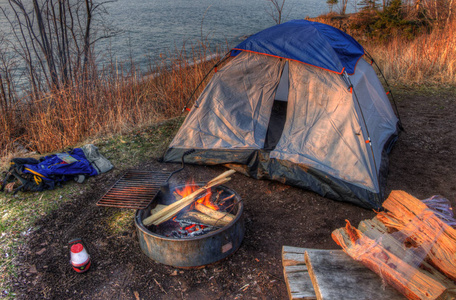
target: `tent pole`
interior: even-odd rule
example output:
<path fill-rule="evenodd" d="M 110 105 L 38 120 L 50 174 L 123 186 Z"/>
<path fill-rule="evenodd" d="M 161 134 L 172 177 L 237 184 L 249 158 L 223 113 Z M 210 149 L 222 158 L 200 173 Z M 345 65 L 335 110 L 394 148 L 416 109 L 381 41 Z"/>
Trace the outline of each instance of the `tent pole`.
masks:
<path fill-rule="evenodd" d="M 362 108 L 353 85 L 346 71 L 344 71 L 344 78 L 349 84 L 349 89 L 351 89 L 358 105 L 362 120 L 366 131 L 367 137 L 366 143 L 369 144 L 371 152 L 374 165 L 375 173 L 377 177 L 379 176 L 379 172 L 377 166 L 371 140 L 369 131 L 363 112 Z M 380 186 L 380 182 L 378 182 L 379 188 Z M 379 190 L 381 194 L 381 189 L 379 189 Z"/>
<path fill-rule="evenodd" d="M 405 130 L 404 130 L 400 116 L 397 105 L 390 86 L 380 67 L 379 66 L 367 50 L 364 49 L 366 55 L 372 62 L 377 68 L 386 84 L 388 88 L 388 92 L 387 95 L 390 94 L 391 96 L 391 98 L 395 108 L 397 116 L 399 120 L 399 128 L 400 130 L 405 132 Z"/>
<path fill-rule="evenodd" d="M 181 116 L 187 108 L 187 106 L 199 88 L 209 75 L 215 68 L 226 60 L 229 56 L 231 52 L 231 50 L 225 54 L 213 67 L 209 70 L 200 82 L 193 91 L 189 98 L 187 100 L 182 110 Z"/>

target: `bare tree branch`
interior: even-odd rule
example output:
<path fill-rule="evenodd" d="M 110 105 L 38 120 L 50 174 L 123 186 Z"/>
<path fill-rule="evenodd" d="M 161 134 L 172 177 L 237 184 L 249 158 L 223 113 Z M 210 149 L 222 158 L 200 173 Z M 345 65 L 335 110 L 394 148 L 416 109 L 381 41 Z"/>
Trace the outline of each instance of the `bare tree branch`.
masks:
<path fill-rule="evenodd" d="M 266 11 L 271 17 L 274 20 L 276 24 L 280 24 L 282 23 L 283 11 L 285 0 L 265 0 L 269 2 L 268 5 L 269 10 Z"/>

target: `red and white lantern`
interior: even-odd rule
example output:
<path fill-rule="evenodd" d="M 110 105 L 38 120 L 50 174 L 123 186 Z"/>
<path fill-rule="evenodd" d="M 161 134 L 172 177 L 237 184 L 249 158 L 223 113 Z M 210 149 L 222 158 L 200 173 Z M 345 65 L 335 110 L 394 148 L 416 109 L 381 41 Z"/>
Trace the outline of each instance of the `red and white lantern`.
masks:
<path fill-rule="evenodd" d="M 70 252 L 71 256 L 71 258 L 70 262 L 73 267 L 74 270 L 79 273 L 83 273 L 87 271 L 91 265 L 90 256 L 84 246 L 80 240 L 76 240 L 78 241 L 74 241 L 70 242 L 71 248 Z"/>

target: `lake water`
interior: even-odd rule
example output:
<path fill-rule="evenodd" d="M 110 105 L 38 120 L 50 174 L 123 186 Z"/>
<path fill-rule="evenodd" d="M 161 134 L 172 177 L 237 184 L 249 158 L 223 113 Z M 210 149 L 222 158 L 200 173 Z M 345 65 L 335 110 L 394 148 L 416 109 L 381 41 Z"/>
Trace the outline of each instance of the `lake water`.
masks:
<path fill-rule="evenodd" d="M 201 30 L 204 40 L 206 36 L 210 46 L 223 45 L 234 47 L 241 41 L 242 37 L 274 25 L 275 23 L 271 16 L 267 13 L 268 1 L 263 0 L 120 0 L 107 6 L 109 13 L 108 19 L 119 29 L 124 32 L 111 40 L 114 52 L 121 58 L 131 53 L 135 61 L 145 62 L 148 56 L 155 57 L 160 53 L 176 48 L 181 48 L 184 43 L 188 45 L 197 43 L 201 38 Z M 325 0 L 286 0 L 284 8 L 285 20 L 301 19 L 307 16 L 316 16 L 329 10 Z"/>
<path fill-rule="evenodd" d="M 242 37 L 249 35 L 276 24 L 267 11 L 269 2 L 265 0 L 120 0 L 105 5 L 108 13 L 105 17 L 108 22 L 122 32 L 107 40 L 98 42 L 98 49 L 110 49 L 112 53 L 119 61 L 127 60 L 131 57 L 138 63 L 144 66 L 150 58 L 156 58 L 161 53 L 181 47 L 185 44 L 189 49 L 192 44 L 197 44 L 201 37 L 206 38 L 212 48 L 219 44 L 225 47 L 233 47 L 242 41 Z M 325 0 L 286 0 L 284 8 L 283 20 L 302 19 L 307 16 L 314 17 L 329 11 Z M 5 29 L 5 18 L 0 14 L 0 26 Z M 8 0 L 0 0 L 0 6 L 4 6 Z"/>

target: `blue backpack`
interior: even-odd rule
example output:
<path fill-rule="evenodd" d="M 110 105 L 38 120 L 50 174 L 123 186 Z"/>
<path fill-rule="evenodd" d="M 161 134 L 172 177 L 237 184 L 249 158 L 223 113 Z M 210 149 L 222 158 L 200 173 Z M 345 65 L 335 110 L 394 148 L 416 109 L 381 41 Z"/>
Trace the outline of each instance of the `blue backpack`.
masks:
<path fill-rule="evenodd" d="M 25 191 L 40 191 L 52 189 L 64 182 L 70 180 L 75 180 L 82 183 L 86 177 L 97 175 L 102 172 L 97 166 L 96 161 L 87 159 L 84 149 L 76 148 L 70 151 L 51 155 L 40 158 L 39 160 L 31 158 L 15 158 L 10 161 L 10 167 L 1 185 L 0 191 L 3 191 L 7 185 L 17 180 L 21 185 L 13 190 L 14 194 L 20 190 Z M 92 145 L 91 151 L 95 150 L 106 162 L 107 160 L 99 154 L 95 146 Z M 112 167 L 108 160 L 109 165 Z"/>

